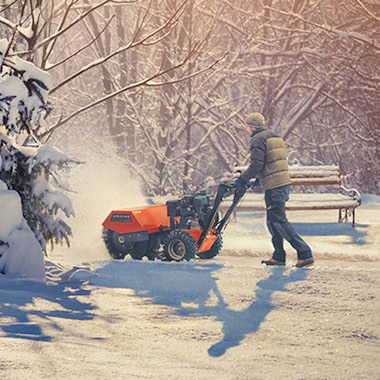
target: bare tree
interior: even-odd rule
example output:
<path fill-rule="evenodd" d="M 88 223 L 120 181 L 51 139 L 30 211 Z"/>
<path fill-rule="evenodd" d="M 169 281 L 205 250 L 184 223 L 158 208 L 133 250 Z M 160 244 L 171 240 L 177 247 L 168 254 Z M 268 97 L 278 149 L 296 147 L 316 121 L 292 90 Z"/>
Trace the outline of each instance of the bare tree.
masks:
<path fill-rule="evenodd" d="M 52 129 L 39 135 L 46 138 L 53 131 L 69 123 L 75 126 L 87 110 L 92 112 L 88 120 L 105 121 L 119 152 L 144 180 L 149 194 L 170 191 L 178 187 L 178 180 L 173 183 L 173 172 L 181 181 L 181 189 L 192 189 L 220 176 L 236 161 L 244 160 L 247 138 L 238 133 L 244 115 L 254 110 L 263 112 L 272 128 L 284 136 L 294 157 L 305 163 L 339 163 L 349 180 L 359 184 L 363 191 L 379 191 L 378 125 L 379 81 L 377 70 L 379 59 L 379 6 L 371 1 L 357 0 L 237 0 L 207 1 L 203 0 L 178 2 L 102 1 L 90 5 L 78 0 L 45 5 L 35 1 L 15 1 L 23 15 L 16 13 L 11 3 L 2 10 L 7 16 L 0 19 L 5 31 L 16 31 L 14 40 L 25 45 L 24 53 L 54 73 L 58 81 L 51 91 L 64 111 L 54 113 Z M 41 12 L 30 13 L 38 3 Z M 228 52 L 221 65 L 215 65 Z M 25 28 L 28 24 L 39 27 Z"/>
<path fill-rule="evenodd" d="M 118 1 L 104 0 L 94 5 L 88 5 L 77 0 L 44 3 L 39 0 L 21 0 L 12 2 L 7 8 L 22 9 L 21 15 L 15 13 L 14 22 L 1 17 L 0 22 L 5 27 L 12 29 L 15 39 L 21 39 L 27 49 L 16 54 L 27 56 L 43 69 L 52 70 L 60 68 L 64 65 L 74 68 L 72 72 L 63 76 L 58 74 L 59 81 L 49 90 L 52 95 L 73 83 L 85 74 L 94 75 L 95 68 L 102 68 L 106 91 L 104 95 L 64 116 L 51 127 L 50 132 L 71 120 L 76 116 L 126 91 L 132 90 L 140 86 L 158 85 L 153 81 L 162 78 L 167 73 L 172 72 L 184 65 L 196 54 L 200 46 L 196 45 L 191 51 L 176 60 L 170 67 L 162 68 L 160 60 L 149 62 L 139 74 L 137 80 L 117 86 L 111 84 L 110 72 L 105 65 L 114 58 L 133 50 L 145 49 L 150 52 L 171 34 L 183 13 L 183 9 L 187 2 L 186 0 L 176 8 L 159 24 L 155 28 L 150 27 L 152 1 L 148 4 L 141 16 L 134 23 L 132 32 L 127 41 L 120 41 L 112 38 L 109 32 L 110 16 L 118 11 L 114 7 L 121 9 L 133 5 L 137 1 Z M 65 37 L 69 35 L 71 42 L 76 33 L 81 33 L 84 24 L 91 28 L 90 32 L 92 36 L 84 39 L 83 45 L 70 50 L 67 56 L 62 59 L 61 52 L 66 45 Z M 96 44 L 98 57 L 91 56 L 86 63 L 83 52 Z M 85 62 L 79 69 L 70 63 L 76 59 Z M 106 20 L 103 27 L 99 26 L 97 17 L 100 13 L 100 19 Z M 120 36 L 122 34 L 120 20 L 118 24 Z M 56 60 L 52 64 L 49 59 Z M 114 112 L 109 112 L 110 117 Z"/>
<path fill-rule="evenodd" d="M 288 140 L 288 145 L 300 162 L 308 163 L 339 163 L 350 182 L 358 184 L 363 191 L 379 192 L 379 160 L 377 127 L 378 123 L 379 81 L 376 71 L 379 60 L 379 6 L 358 0 L 346 1 L 316 0 L 261 0 L 252 2 L 244 1 L 224 1 L 230 7 L 229 18 L 220 20 L 234 33 L 238 46 L 235 63 L 229 75 L 235 76 L 237 72 L 242 83 L 240 87 L 243 94 L 248 94 L 251 98 L 245 113 L 256 110 L 263 112 L 267 117 L 268 123 Z"/>

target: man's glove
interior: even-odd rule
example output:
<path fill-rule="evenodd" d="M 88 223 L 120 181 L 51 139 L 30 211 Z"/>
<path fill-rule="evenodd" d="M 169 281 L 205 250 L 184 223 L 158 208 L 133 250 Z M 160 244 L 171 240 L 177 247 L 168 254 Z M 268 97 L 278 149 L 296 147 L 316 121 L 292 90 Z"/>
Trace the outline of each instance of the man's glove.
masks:
<path fill-rule="evenodd" d="M 260 179 L 258 178 L 256 178 L 252 185 L 254 186 L 252 187 L 260 187 Z"/>
<path fill-rule="evenodd" d="M 241 175 L 240 175 L 238 179 L 236 180 L 234 184 L 237 189 L 242 190 L 240 189 L 245 189 L 247 185 L 247 181 L 245 181 Z"/>

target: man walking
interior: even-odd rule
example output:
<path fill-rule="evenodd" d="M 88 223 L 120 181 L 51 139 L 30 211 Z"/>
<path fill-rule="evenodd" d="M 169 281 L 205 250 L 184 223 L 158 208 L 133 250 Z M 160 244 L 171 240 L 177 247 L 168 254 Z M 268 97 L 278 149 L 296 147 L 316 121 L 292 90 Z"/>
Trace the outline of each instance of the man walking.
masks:
<path fill-rule="evenodd" d="M 271 258 L 267 260 L 263 260 L 262 263 L 272 266 L 284 266 L 286 263 L 286 253 L 284 249 L 284 238 L 288 241 L 292 247 L 296 250 L 298 259 L 296 266 L 299 268 L 313 265 L 314 261 L 311 249 L 305 241 L 299 235 L 287 219 L 285 209 L 285 203 L 289 198 L 290 186 L 291 182 L 286 155 L 285 145 L 282 138 L 266 128 L 264 115 L 257 113 L 251 113 L 246 120 L 246 131 L 251 134 L 250 154 L 251 154 L 249 167 L 241 175 L 236 182 L 236 186 L 245 186 L 248 181 L 253 178 L 259 178 L 261 185 L 265 191 L 265 199 L 267 214 L 267 225 L 272 237 L 272 243 L 274 247 L 274 252 Z"/>

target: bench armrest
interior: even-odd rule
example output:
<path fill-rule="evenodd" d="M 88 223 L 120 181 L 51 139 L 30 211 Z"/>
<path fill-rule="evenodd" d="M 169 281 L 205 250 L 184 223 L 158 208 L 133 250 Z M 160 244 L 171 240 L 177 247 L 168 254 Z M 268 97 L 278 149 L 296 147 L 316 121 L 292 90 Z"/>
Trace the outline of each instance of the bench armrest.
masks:
<path fill-rule="evenodd" d="M 354 199 L 358 201 L 359 205 L 361 204 L 361 196 L 360 192 L 356 189 L 355 188 L 349 189 L 346 188 L 342 185 L 340 185 L 340 189 L 341 193 L 346 194 Z"/>

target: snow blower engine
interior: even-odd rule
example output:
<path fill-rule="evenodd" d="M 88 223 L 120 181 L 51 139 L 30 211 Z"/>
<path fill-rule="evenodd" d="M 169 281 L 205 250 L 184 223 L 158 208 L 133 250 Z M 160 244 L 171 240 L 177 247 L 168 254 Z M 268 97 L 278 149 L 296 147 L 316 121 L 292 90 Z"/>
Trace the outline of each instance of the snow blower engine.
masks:
<path fill-rule="evenodd" d="M 243 188 L 237 188 L 234 181 L 227 181 L 220 184 L 215 198 L 203 191 L 191 195 L 187 195 L 175 200 L 170 200 L 163 204 L 157 204 L 123 210 L 115 210 L 111 212 L 103 223 L 103 238 L 109 253 L 115 259 L 124 259 L 128 253 L 133 259 L 140 260 L 144 257 L 153 260 L 157 258 L 164 261 L 175 261 L 190 260 L 195 257 L 206 259 L 212 258 L 218 254 L 222 247 L 222 234 L 234 210 L 247 190 L 254 183 L 250 182 Z M 222 217 L 220 214 L 221 203 L 227 196 L 233 196 L 231 204 Z"/>

